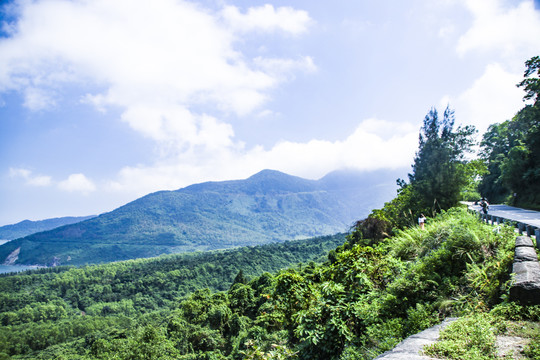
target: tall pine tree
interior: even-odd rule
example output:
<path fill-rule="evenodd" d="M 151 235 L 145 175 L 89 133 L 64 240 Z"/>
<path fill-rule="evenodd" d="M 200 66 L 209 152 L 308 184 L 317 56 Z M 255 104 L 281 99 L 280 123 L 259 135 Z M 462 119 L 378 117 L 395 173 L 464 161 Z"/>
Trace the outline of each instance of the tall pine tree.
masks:
<path fill-rule="evenodd" d="M 439 118 L 437 110 L 433 107 L 425 117 L 419 138 L 419 148 L 412 167 L 413 171 L 409 176 L 409 182 L 413 186 L 419 209 L 430 212 L 437 212 L 442 209 L 447 209 L 458 204 L 462 190 L 470 181 L 466 167 L 467 163 L 465 156 L 470 150 L 473 143 L 472 136 L 476 131 L 473 126 L 459 127 L 454 131 L 455 116 L 454 111 L 447 107 L 444 112 L 442 120 Z"/>

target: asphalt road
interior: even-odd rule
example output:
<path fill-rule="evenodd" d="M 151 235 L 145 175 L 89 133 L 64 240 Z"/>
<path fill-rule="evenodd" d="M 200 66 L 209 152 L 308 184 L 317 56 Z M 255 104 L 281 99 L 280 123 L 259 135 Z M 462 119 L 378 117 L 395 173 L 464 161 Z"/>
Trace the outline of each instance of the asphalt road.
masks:
<path fill-rule="evenodd" d="M 490 205 L 489 207 L 488 214 L 501 217 L 510 220 L 523 223 L 540 228 L 540 212 L 536 211 L 517 208 L 505 205 Z M 473 209 L 480 212 L 482 208 L 478 205 L 469 205 L 469 208 Z"/>

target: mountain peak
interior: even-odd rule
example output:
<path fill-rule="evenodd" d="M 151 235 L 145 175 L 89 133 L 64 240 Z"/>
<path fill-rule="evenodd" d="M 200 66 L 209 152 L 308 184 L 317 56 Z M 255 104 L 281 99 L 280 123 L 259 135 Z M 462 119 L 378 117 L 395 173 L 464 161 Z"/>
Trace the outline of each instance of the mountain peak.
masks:
<path fill-rule="evenodd" d="M 316 189 L 316 182 L 312 180 L 309 180 L 274 170 L 265 169 L 253 175 L 246 180 L 248 193 L 280 193 L 297 192 L 312 191 Z"/>
<path fill-rule="evenodd" d="M 265 169 L 249 177 L 248 180 L 270 179 L 280 179 L 294 177 L 294 176 L 275 170 L 267 169 Z"/>

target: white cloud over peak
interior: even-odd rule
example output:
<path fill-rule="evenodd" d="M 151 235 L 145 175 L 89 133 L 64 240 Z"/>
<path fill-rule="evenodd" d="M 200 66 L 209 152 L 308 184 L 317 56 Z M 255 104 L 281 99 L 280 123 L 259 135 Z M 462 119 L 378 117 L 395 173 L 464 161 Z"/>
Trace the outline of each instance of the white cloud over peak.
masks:
<path fill-rule="evenodd" d="M 194 183 L 211 180 L 223 180 L 247 177 L 263 169 L 275 169 L 291 174 L 308 178 L 316 179 L 337 168 L 354 168 L 371 170 L 383 168 L 400 168 L 409 165 L 418 145 L 418 128 L 411 124 L 369 119 L 360 123 L 353 133 L 343 140 L 331 141 L 316 139 L 304 143 L 288 141 L 281 141 L 268 150 L 260 146 L 249 149 L 239 146 L 227 146 L 199 149 L 194 152 L 184 152 L 173 158 L 166 158 L 150 166 L 125 167 L 119 173 L 117 179 L 110 182 L 108 187 L 110 191 L 126 191 L 141 195 L 160 189 L 176 189 Z M 398 130 L 390 135 L 387 133 L 389 128 Z"/>

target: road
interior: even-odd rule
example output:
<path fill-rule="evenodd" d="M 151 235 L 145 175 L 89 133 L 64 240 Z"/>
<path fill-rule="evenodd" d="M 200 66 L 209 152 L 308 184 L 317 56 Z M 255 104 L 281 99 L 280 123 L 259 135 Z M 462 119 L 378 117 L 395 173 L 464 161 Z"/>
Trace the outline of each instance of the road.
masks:
<path fill-rule="evenodd" d="M 519 222 L 539 228 L 540 228 L 540 212 L 536 211 L 517 208 L 506 205 L 490 205 L 489 207 L 488 214 L 495 216 L 503 217 L 503 218 L 517 222 Z M 480 212 L 482 208 L 478 205 L 477 205 L 468 204 L 470 208 L 474 210 Z"/>

